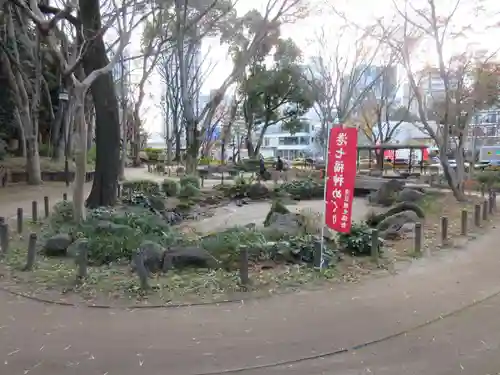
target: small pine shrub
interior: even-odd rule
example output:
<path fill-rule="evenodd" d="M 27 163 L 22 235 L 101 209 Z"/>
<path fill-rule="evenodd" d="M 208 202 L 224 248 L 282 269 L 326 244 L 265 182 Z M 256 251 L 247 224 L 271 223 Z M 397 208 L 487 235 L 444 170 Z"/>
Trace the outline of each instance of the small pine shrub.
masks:
<path fill-rule="evenodd" d="M 189 184 L 199 189 L 200 187 L 200 181 L 198 177 L 198 176 L 191 175 L 188 175 L 181 177 L 180 182 L 181 189 L 182 188 Z"/>
<path fill-rule="evenodd" d="M 162 189 L 165 195 L 170 197 L 174 197 L 178 195 L 179 191 L 179 183 L 176 181 L 172 179 L 165 179 L 162 184 Z"/>

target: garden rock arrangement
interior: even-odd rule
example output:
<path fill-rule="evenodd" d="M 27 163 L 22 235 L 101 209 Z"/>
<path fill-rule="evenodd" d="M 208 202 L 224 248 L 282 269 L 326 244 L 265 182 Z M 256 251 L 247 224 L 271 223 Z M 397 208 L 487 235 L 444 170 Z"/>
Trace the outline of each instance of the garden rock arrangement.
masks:
<path fill-rule="evenodd" d="M 412 202 L 401 202 L 382 210 L 377 213 L 373 212 L 369 214 L 366 221 L 367 225 L 379 231 L 379 236 L 383 239 L 398 239 L 407 234 L 413 233 L 414 229 L 415 223 L 422 222 L 425 218 L 425 214 L 421 207 Z M 415 192 L 424 196 L 425 194 L 417 191 Z M 419 200 L 423 199 L 422 196 Z M 410 190 L 412 189 L 404 188 Z"/>

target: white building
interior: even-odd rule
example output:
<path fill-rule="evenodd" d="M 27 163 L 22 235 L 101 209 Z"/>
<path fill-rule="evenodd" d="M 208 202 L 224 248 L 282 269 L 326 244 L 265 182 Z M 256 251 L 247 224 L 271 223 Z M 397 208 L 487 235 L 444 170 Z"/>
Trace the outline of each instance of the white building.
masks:
<path fill-rule="evenodd" d="M 299 157 L 308 156 L 313 156 L 322 152 L 315 138 L 321 126 L 317 115 L 312 108 L 304 117 L 304 127 L 300 131 L 293 134 L 282 128 L 281 124 L 271 125 L 267 130 L 264 136 L 260 152 L 265 157 L 275 157 L 279 156 L 287 160 L 292 160 Z"/>

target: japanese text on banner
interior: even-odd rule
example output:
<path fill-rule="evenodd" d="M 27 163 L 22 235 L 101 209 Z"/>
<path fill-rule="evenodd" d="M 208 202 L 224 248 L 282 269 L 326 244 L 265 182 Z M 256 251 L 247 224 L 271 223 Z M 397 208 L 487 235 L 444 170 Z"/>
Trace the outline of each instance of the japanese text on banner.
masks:
<path fill-rule="evenodd" d="M 351 220 L 352 215 L 351 210 L 354 190 L 356 171 L 357 141 L 357 130 L 354 128 L 335 128 L 331 130 L 330 138 L 326 187 L 326 197 L 325 216 L 327 226 L 339 232 L 350 232 Z"/>

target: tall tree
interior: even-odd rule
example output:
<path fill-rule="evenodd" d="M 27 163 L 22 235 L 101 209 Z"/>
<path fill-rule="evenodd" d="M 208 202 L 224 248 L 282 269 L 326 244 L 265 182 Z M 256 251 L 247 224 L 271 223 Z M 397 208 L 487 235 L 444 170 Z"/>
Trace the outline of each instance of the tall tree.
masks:
<path fill-rule="evenodd" d="M 384 72 L 380 70 L 373 76 L 369 70 L 380 64 L 381 57 L 385 52 L 382 42 L 370 37 L 368 33 L 349 26 L 340 20 L 340 27 L 334 32 L 323 27 L 316 35 L 314 41 L 319 47 L 309 68 L 308 78 L 314 94 L 314 109 L 320 120 L 321 127 L 316 137 L 319 146 L 326 152 L 327 126 L 335 121 L 342 123 L 351 121 L 355 113 L 372 90 L 380 81 Z M 332 40 L 335 44 L 332 49 Z"/>
<path fill-rule="evenodd" d="M 247 149 L 250 157 L 258 157 L 265 133 L 270 126 L 278 123 L 292 134 L 303 129 L 307 125 L 301 117 L 313 106 L 313 96 L 311 89 L 304 76 L 303 68 L 300 63 L 301 52 L 292 40 L 288 39 L 284 40 L 278 39 L 275 45 L 268 45 L 275 48 L 272 66 L 266 65 L 264 55 L 252 61 L 248 68 L 248 75 L 243 79 L 240 89 L 242 97 L 242 111 L 246 126 L 246 137 Z M 255 145 L 252 138 L 255 133 L 260 134 Z"/>
<path fill-rule="evenodd" d="M 75 110 L 74 116 L 76 132 L 75 131 L 76 141 L 75 160 L 76 168 L 73 197 L 74 207 L 74 220 L 79 221 L 85 219 L 84 200 L 84 187 L 86 171 L 87 139 L 87 125 L 85 119 L 85 100 L 87 92 L 92 84 L 94 101 L 99 96 L 94 87 L 95 83 L 104 77 L 108 77 L 112 84 L 111 70 L 130 39 L 131 28 L 127 28 L 128 32 L 121 32 L 125 28 L 120 17 L 115 17 L 118 23 L 121 36 L 119 45 L 114 58 L 103 66 L 89 71 L 84 79 L 79 78 L 75 72 L 81 60 L 85 60 L 88 55 L 77 55 L 72 63 L 68 62 L 60 49 L 60 44 L 54 31 L 61 16 L 60 14 L 48 19 L 42 12 L 36 1 L 32 0 L 29 7 L 25 5 L 21 5 L 23 11 L 35 24 L 40 33 L 46 36 L 47 43 L 58 59 L 64 74 L 70 77 L 73 85 L 73 90 Z M 85 12 L 90 10 L 80 6 L 79 11 L 83 21 Z M 115 5 L 116 12 L 120 13 L 125 11 L 123 7 L 119 7 Z M 77 37 L 89 41 L 89 37 L 85 34 Z M 68 5 L 64 11 L 70 14 L 72 7 Z M 113 85 L 111 96 L 117 103 Z M 116 190 L 116 177 L 113 185 Z M 89 49 L 96 48 L 94 43 Z M 104 50 L 104 56 L 107 62 L 106 54 Z M 85 2 L 86 6 L 89 6 L 89 2 Z M 116 198 L 116 191 L 112 195 Z M 97 38 L 95 33 L 91 36 Z M 96 38 L 91 41 L 96 43 Z M 103 153 L 100 160 L 104 159 Z M 99 160 L 99 153 L 96 158 Z M 102 85 L 103 90 L 106 85 Z"/>
<path fill-rule="evenodd" d="M 186 125 L 187 146 L 186 165 L 187 172 L 193 172 L 196 167 L 200 144 L 205 135 L 206 130 L 212 122 L 213 117 L 228 88 L 242 77 L 248 64 L 262 46 L 262 41 L 278 28 L 280 21 L 284 19 L 291 20 L 304 14 L 303 0 L 269 0 L 266 5 L 264 15 L 256 11 L 251 11 L 238 19 L 232 3 L 219 1 L 215 4 L 208 4 L 211 10 L 208 15 L 217 22 L 210 22 L 208 16 L 200 17 L 200 21 L 190 28 L 186 27 L 190 19 L 189 15 L 198 12 L 188 5 L 186 0 L 175 0 L 175 25 L 180 71 L 179 69 L 183 107 L 183 115 Z M 196 116 L 192 99 L 189 96 L 186 83 L 189 75 L 183 56 L 184 44 L 198 35 L 199 29 L 203 29 L 208 23 L 215 34 L 220 35 L 223 42 L 229 44 L 235 56 L 235 62 L 232 70 L 223 81 L 212 98 Z M 207 4 L 196 4 L 202 9 L 207 9 Z"/>
<path fill-rule="evenodd" d="M 453 42 L 467 43 L 467 39 L 474 37 L 481 25 L 472 25 L 465 23 L 456 15 L 460 12 L 476 13 L 475 18 L 485 18 L 486 10 L 457 0 L 447 6 L 438 7 L 435 0 L 429 0 L 417 5 L 405 0 L 403 8 L 395 4 L 396 15 L 389 25 L 380 20 L 375 27 L 370 28 L 372 33 L 378 32 L 381 40 L 394 51 L 398 53 L 405 69 L 407 78 L 415 97 L 422 126 L 435 142 L 439 149 L 440 159 L 447 182 L 457 200 L 465 200 L 463 186 L 465 174 L 465 147 L 467 139 L 469 119 L 473 112 L 491 102 L 491 91 L 485 98 L 484 93 L 491 90 L 484 90 L 485 80 L 482 72 L 491 55 L 478 53 L 477 46 L 469 44 L 467 49 L 475 53 L 465 53 L 447 60 L 446 51 Z M 442 87 L 439 97 L 432 96 L 429 104 L 429 95 L 424 94 L 419 82 L 428 78 L 422 76 L 414 66 L 415 56 L 424 49 L 429 54 L 436 55 L 436 67 L 430 75 L 440 80 Z M 437 106 L 437 125 L 430 120 L 427 109 L 432 106 Z M 449 155 L 453 155 L 456 161 L 456 167 L 450 167 Z M 487 82 L 486 87 L 496 86 Z M 431 47 L 432 53 L 428 52 Z"/>

